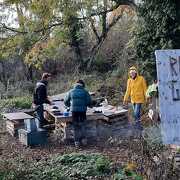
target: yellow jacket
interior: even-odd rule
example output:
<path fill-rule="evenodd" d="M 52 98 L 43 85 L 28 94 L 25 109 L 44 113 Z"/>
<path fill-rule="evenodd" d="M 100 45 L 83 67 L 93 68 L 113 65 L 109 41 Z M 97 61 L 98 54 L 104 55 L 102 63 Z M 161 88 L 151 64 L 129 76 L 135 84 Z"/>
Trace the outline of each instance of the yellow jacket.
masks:
<path fill-rule="evenodd" d="M 129 97 L 131 98 L 131 102 L 134 103 L 144 103 L 146 99 L 146 95 L 147 87 L 145 79 L 144 80 L 143 76 L 139 76 L 137 73 L 137 77 L 134 79 L 133 79 L 129 77 L 128 81 L 127 82 L 127 87 L 126 92 L 124 98 L 124 102 L 127 101 L 128 101 Z M 137 71 L 138 70 L 134 67 L 131 67 L 130 70 L 134 69 L 135 70 Z"/>

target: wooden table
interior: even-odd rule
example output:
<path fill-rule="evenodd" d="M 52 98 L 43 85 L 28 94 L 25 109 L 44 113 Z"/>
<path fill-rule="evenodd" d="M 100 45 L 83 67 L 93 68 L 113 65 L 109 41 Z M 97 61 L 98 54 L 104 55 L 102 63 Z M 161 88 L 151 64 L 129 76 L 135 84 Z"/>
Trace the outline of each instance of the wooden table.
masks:
<path fill-rule="evenodd" d="M 48 114 L 54 118 L 55 122 L 55 125 L 57 121 L 65 122 L 70 122 L 72 121 L 72 117 L 71 112 L 69 116 L 64 116 L 63 113 L 66 111 L 64 104 L 64 99 L 67 93 L 63 93 L 61 94 L 55 95 L 50 97 L 50 98 L 54 105 L 50 106 L 51 105 L 45 105 L 45 110 L 46 110 Z M 107 119 L 105 120 L 109 119 L 102 114 L 103 113 L 93 113 L 93 109 L 89 108 L 88 107 L 87 114 L 87 119 L 90 120 Z M 58 110 L 56 110 L 57 113 L 57 111 L 61 112 L 62 114 L 62 115 L 54 115 L 53 111 L 55 111 L 51 108 L 54 106 L 58 107 Z M 94 92 L 90 92 L 90 94 L 94 95 Z"/>
<path fill-rule="evenodd" d="M 87 116 L 86 125 L 86 135 L 92 139 L 96 139 L 98 137 L 103 137 L 111 135 L 112 130 L 115 127 L 119 128 L 118 127 L 125 122 L 126 123 L 128 123 L 128 118 L 127 114 L 128 111 L 122 108 L 118 108 L 108 105 L 107 110 L 109 106 L 111 110 L 107 111 L 105 111 L 104 107 L 95 108 L 89 108 L 87 109 L 86 118 Z M 55 133 L 57 136 L 60 135 L 60 137 L 63 137 L 63 139 L 71 139 L 73 136 L 72 118 L 72 114 L 70 112 L 69 116 L 64 116 L 63 114 L 66 110 L 64 104 L 64 100 L 66 93 L 56 95 L 49 98 L 53 101 L 54 105 L 50 106 L 51 105 L 45 105 L 45 109 L 50 116 L 55 122 Z M 103 113 L 94 113 L 94 110 L 101 112 L 105 112 Z M 54 114 L 54 111 L 61 113 L 60 115 Z M 52 106 L 56 106 L 57 109 L 53 109 Z"/>
<path fill-rule="evenodd" d="M 60 121 L 63 122 L 71 122 L 72 120 L 72 115 L 70 111 L 69 116 L 64 116 L 63 113 L 65 110 L 64 106 L 64 102 L 57 102 L 59 101 L 55 102 L 55 106 L 57 106 L 60 113 L 61 111 L 62 115 L 56 115 L 54 114 L 52 109 L 51 106 L 47 105 L 46 107 L 45 105 L 45 109 L 49 115 L 50 115 L 54 118 L 55 122 L 56 125 L 56 122 Z M 93 113 L 93 111 L 92 110 L 88 110 L 86 114 L 87 118 L 87 120 L 96 120 L 101 119 L 108 120 L 108 117 L 105 116 L 101 113 Z"/>
<path fill-rule="evenodd" d="M 52 106 L 48 105 L 45 105 L 45 109 L 50 116 L 52 116 L 55 121 L 55 125 L 57 121 L 65 122 L 71 122 L 72 120 L 72 116 L 70 112 L 69 116 L 64 116 L 63 114 L 66 110 L 64 105 L 64 101 L 63 101 L 65 97 L 66 93 L 65 93 L 57 95 L 53 96 L 52 95 L 50 99 L 52 100 L 53 104 Z M 94 113 L 94 109 L 92 108 L 88 108 L 87 110 L 86 117 L 87 115 L 87 120 L 104 120 L 109 121 L 117 117 L 124 116 L 126 113 L 127 115 L 128 110 L 121 108 L 123 109 L 108 112 L 100 113 Z M 60 115 L 55 115 L 54 113 L 55 111 L 61 113 Z M 51 107 L 55 106 L 59 109 L 54 109 Z M 102 110 L 101 106 L 99 110 Z"/>

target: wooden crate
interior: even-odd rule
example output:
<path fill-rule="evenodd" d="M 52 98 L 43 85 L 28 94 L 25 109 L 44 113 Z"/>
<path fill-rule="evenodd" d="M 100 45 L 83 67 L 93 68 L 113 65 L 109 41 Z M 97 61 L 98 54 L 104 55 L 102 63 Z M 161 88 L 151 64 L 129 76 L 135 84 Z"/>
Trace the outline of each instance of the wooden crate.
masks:
<path fill-rule="evenodd" d="M 86 136 L 89 140 L 93 139 L 94 140 L 103 139 L 107 139 L 117 132 L 127 126 L 129 122 L 128 121 L 127 111 L 125 111 L 121 113 L 112 114 L 108 117 L 105 116 L 101 114 L 87 114 L 86 127 Z M 64 118 L 61 122 L 60 118 L 59 120 L 56 120 L 56 132 L 60 133 L 64 140 L 65 139 L 73 139 L 74 134 L 73 129 L 72 122 L 68 120 L 69 121 L 64 121 Z"/>
<path fill-rule="evenodd" d="M 60 123 L 56 124 L 56 127 L 55 132 L 61 133 L 60 134 L 64 140 L 71 139 L 73 139 L 73 135 L 74 137 L 73 132 L 73 127 L 71 122 L 58 122 Z"/>
<path fill-rule="evenodd" d="M 99 140 L 106 139 L 111 136 L 111 127 L 110 123 L 106 122 L 108 121 L 100 120 L 102 121 L 98 121 L 97 126 L 97 135 Z"/>
<path fill-rule="evenodd" d="M 89 139 L 94 139 L 94 141 L 97 137 L 98 136 L 97 131 L 97 125 L 98 121 L 92 121 L 90 120 L 86 122 L 86 137 Z"/>
<path fill-rule="evenodd" d="M 34 119 L 34 117 L 27 114 L 23 112 L 19 112 L 15 113 L 7 113 L 3 114 L 3 116 L 6 121 L 6 128 L 8 133 L 13 136 L 17 137 L 18 135 L 18 130 L 24 128 L 24 120 L 27 119 Z"/>
<path fill-rule="evenodd" d="M 71 122 L 62 122 L 57 124 L 56 125 L 56 129 L 58 133 L 60 132 L 63 138 L 63 139 L 68 140 L 73 139 L 74 137 L 74 131 L 73 126 Z M 95 139 L 96 136 L 97 138 L 97 122 L 95 121 L 86 121 L 86 136 L 87 138 L 91 138 Z"/>
<path fill-rule="evenodd" d="M 9 134 L 15 137 L 19 136 L 18 135 L 18 131 L 19 129 L 23 129 L 24 127 L 24 121 L 16 121 L 6 120 L 6 129 L 8 133 L 9 131 Z"/>

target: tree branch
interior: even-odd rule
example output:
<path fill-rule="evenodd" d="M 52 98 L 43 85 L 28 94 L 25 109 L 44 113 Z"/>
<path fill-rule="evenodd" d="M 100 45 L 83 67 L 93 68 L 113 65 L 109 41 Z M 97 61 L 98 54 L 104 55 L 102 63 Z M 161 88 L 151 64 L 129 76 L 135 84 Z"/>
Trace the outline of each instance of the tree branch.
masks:
<path fill-rule="evenodd" d="M 8 30 L 15 33 L 22 34 L 26 34 L 30 32 L 26 31 L 21 31 L 15 28 L 9 27 L 4 24 L 0 24 L 3 26 L 0 28 Z M 50 25 L 47 27 L 46 27 L 39 29 L 33 31 L 33 33 L 38 33 L 51 29 L 53 27 L 59 26 L 64 24 L 61 22 L 58 23 L 55 23 Z"/>
<path fill-rule="evenodd" d="M 103 32 L 102 34 L 99 38 L 99 42 L 98 40 L 97 44 L 95 44 L 91 50 L 91 54 L 92 54 L 91 58 L 90 58 L 87 66 L 89 69 L 91 65 L 93 60 L 94 60 L 94 58 L 97 53 L 102 45 L 104 41 L 107 36 L 107 35 L 111 29 L 119 20 L 123 15 L 124 14 L 120 14 L 119 16 L 112 21 L 113 22 L 109 24 L 106 29 L 106 36 L 104 36 Z"/>
<path fill-rule="evenodd" d="M 109 32 L 112 27 L 116 24 L 123 15 L 123 13 L 119 15 L 114 19 L 113 20 L 108 26 L 107 28 L 107 32 Z"/>
<path fill-rule="evenodd" d="M 116 5 L 120 6 L 121 5 L 126 5 L 131 6 L 135 11 L 137 9 L 137 5 L 136 5 L 134 0 L 111 0 L 116 2 Z"/>
<path fill-rule="evenodd" d="M 87 16 L 80 18 L 76 18 L 80 20 L 88 19 L 95 16 L 99 16 L 105 14 L 106 12 L 106 14 L 113 11 L 119 7 L 119 6 L 123 5 L 127 5 L 131 7 L 135 10 L 136 10 L 137 6 L 134 2 L 129 0 L 130 1 L 126 0 L 121 1 L 123 2 L 118 3 L 114 6 L 109 9 L 106 9 L 108 10 L 98 12 L 92 13 L 88 16 Z"/>
<path fill-rule="evenodd" d="M 136 9 L 137 6 L 136 5 L 134 2 L 135 1 L 129 0 L 123 0 L 120 2 L 116 2 L 116 5 L 111 8 L 104 11 L 103 11 L 92 13 L 88 16 L 80 18 L 76 18 L 79 20 L 81 20 L 90 19 L 92 17 L 101 15 L 106 14 L 110 12 L 111 12 L 116 9 L 121 5 L 128 5 L 132 7 L 134 9 Z M 30 32 L 27 31 L 21 31 L 15 28 L 9 27 L 4 24 L 1 23 L 1 28 L 8 30 L 15 33 L 22 34 L 26 34 Z M 46 27 L 39 29 L 33 31 L 33 33 L 38 33 L 51 29 L 53 27 L 59 26 L 64 24 L 63 23 L 62 21 L 57 23 L 52 24 L 47 27 Z"/>
<path fill-rule="evenodd" d="M 99 34 L 98 33 L 95 27 L 94 22 L 92 18 L 88 19 L 90 20 L 91 27 L 95 35 L 97 42 L 101 41 L 100 40 Z"/>

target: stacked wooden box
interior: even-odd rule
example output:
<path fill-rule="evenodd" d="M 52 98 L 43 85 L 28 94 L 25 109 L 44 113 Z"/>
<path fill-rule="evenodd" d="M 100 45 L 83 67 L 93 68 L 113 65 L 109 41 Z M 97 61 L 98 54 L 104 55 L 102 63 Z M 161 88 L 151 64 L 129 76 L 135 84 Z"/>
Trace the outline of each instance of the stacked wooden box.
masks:
<path fill-rule="evenodd" d="M 101 114 L 93 115 L 88 115 L 87 113 L 86 128 L 86 137 L 90 140 L 103 140 L 107 139 L 112 136 L 124 135 L 127 130 L 129 124 L 128 121 L 127 111 L 125 111 L 123 112 L 118 114 L 114 114 L 107 116 L 105 116 Z M 56 125 L 55 133 L 61 133 L 59 134 L 63 139 L 67 140 L 69 140 L 73 139 L 74 133 L 73 129 L 72 122 L 68 120 L 67 122 L 63 120 L 62 122 L 61 119 L 55 121 Z"/>
<path fill-rule="evenodd" d="M 9 134 L 15 137 L 19 136 L 18 135 L 18 131 L 19 129 L 23 129 L 24 127 L 24 121 L 22 120 L 17 121 L 19 120 L 14 121 L 12 120 L 7 120 L 6 123 L 6 129 Z"/>
<path fill-rule="evenodd" d="M 56 132 L 60 133 L 60 136 L 65 140 L 69 140 L 73 139 L 74 133 L 73 135 L 74 131 L 73 133 L 73 127 L 71 122 L 61 122 L 57 124 L 56 128 Z"/>
<path fill-rule="evenodd" d="M 22 112 L 19 112 L 15 113 L 9 113 L 3 114 L 3 116 L 6 121 L 6 125 L 7 133 L 8 131 L 10 135 L 17 137 L 18 135 L 18 130 L 24 128 L 24 120 L 27 119 L 33 119 L 34 117 Z"/>
<path fill-rule="evenodd" d="M 98 135 L 97 131 L 99 130 L 97 130 L 98 126 L 98 121 L 94 120 L 87 120 L 86 123 L 86 128 L 85 126 L 86 132 L 86 136 L 88 139 L 93 141 L 97 139 Z"/>
<path fill-rule="evenodd" d="M 105 139 L 103 140 L 110 138 L 108 137 L 115 136 L 124 135 L 124 131 L 126 131 L 126 127 L 127 127 L 129 123 L 128 124 L 128 119 L 127 112 L 124 112 L 120 114 L 113 114 L 106 116 L 109 118 L 105 120 L 98 121 L 98 137 L 101 139 Z"/>
<path fill-rule="evenodd" d="M 109 139 L 107 138 L 111 136 L 111 124 L 104 120 L 99 120 L 97 123 L 97 140 L 102 140 Z"/>
<path fill-rule="evenodd" d="M 9 133 L 13 136 L 18 137 L 20 142 L 23 144 L 28 146 L 40 144 L 45 144 L 47 141 L 47 131 L 43 129 L 38 128 L 37 125 L 36 121 L 34 117 L 22 112 L 17 112 L 19 113 L 11 113 L 3 114 L 4 117 L 6 121 L 6 128 Z"/>
<path fill-rule="evenodd" d="M 110 122 L 111 126 L 110 128 L 111 132 L 111 136 L 117 136 L 115 137 L 122 136 L 120 137 L 126 136 L 129 130 L 128 114 L 126 113 L 122 113 L 124 114 L 121 114 L 117 116 L 112 116 L 112 118 L 110 118 Z"/>

